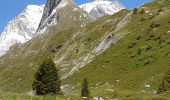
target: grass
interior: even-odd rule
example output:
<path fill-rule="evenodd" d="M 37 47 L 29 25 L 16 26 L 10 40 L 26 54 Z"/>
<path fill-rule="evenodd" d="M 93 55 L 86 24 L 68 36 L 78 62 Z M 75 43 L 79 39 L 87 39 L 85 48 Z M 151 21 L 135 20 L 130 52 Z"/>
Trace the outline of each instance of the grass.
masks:
<path fill-rule="evenodd" d="M 65 97 L 61 95 L 53 96 L 29 96 L 22 94 L 14 93 L 0 92 L 0 100 L 66 100 L 66 98 Z"/>
<path fill-rule="evenodd" d="M 118 91 L 120 92 L 115 91 L 113 92 L 107 92 L 109 93 L 105 94 L 105 97 L 101 96 L 103 99 L 109 100 L 111 99 L 128 100 L 169 100 L 167 94 L 163 95 L 153 95 L 145 93 L 138 93 L 130 91 Z M 4 92 L 0 92 L 0 100 L 67 100 L 65 99 L 74 100 L 84 100 L 78 95 L 66 96 L 62 95 L 52 96 L 47 95 L 45 96 L 29 96 L 24 94 Z M 93 100 L 93 95 L 92 97 L 91 95 L 89 100 Z M 97 95 L 95 96 L 94 94 L 94 97 L 98 97 L 101 95 Z"/>
<path fill-rule="evenodd" d="M 116 44 L 111 47 L 103 53 L 95 58 L 92 62 L 81 69 L 72 76 L 65 80 L 65 84 L 71 84 L 76 85 L 81 83 L 83 77 L 87 77 L 89 81 L 90 86 L 93 87 L 100 82 L 104 85 L 108 82 L 111 87 L 103 88 L 102 86 L 99 90 L 103 92 L 100 95 L 104 96 L 108 93 L 103 91 L 112 87 L 119 91 L 126 90 L 135 91 L 141 93 L 143 93 L 140 91 L 151 92 L 152 95 L 156 90 L 157 92 L 157 87 L 160 83 L 161 79 L 168 69 L 170 69 L 169 62 L 170 62 L 169 57 L 170 50 L 168 45 L 169 37 L 166 33 L 170 28 L 170 24 L 168 24 L 169 16 L 170 18 L 169 10 L 165 9 L 162 13 L 157 15 L 157 10 L 150 10 L 150 13 L 152 13 L 152 19 L 147 19 L 141 23 L 141 19 L 150 15 L 146 13 L 142 14 L 139 13 L 132 15 L 131 21 L 128 24 L 122 31 L 129 33 L 126 37 L 122 39 Z M 151 9 L 147 6 L 152 6 L 154 9 L 159 9 L 156 4 L 155 6 L 147 4 L 146 9 L 148 10 Z M 154 23 L 152 22 L 158 22 L 160 25 L 153 28 L 149 27 Z M 144 86 L 146 83 L 152 86 L 146 89 Z M 140 35 L 140 40 L 135 38 Z M 100 94 L 93 91 L 93 93 L 98 95 Z M 129 48 L 127 47 L 132 44 L 134 45 Z M 165 0 L 166 3 L 169 3 L 169 0 Z M 168 4 L 163 6 L 168 8 Z M 140 10 L 143 8 L 139 8 L 139 12 Z M 149 34 L 152 33 L 153 35 Z"/>

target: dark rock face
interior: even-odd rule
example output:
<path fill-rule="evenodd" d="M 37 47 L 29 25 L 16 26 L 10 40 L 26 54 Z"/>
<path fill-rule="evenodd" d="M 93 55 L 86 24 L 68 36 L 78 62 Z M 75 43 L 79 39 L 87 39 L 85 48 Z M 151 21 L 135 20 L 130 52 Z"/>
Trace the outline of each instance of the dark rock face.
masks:
<path fill-rule="evenodd" d="M 45 27 L 43 26 L 46 21 L 46 20 L 52 13 L 55 8 L 59 5 L 62 0 L 47 0 L 46 4 L 45 5 L 42 17 L 41 21 L 39 25 L 39 27 L 37 31 L 42 29 Z M 52 15 L 54 16 L 51 16 L 51 18 L 59 17 L 54 15 Z M 52 21 L 52 19 L 50 21 L 49 19 L 47 23 L 49 23 L 49 25 Z"/>

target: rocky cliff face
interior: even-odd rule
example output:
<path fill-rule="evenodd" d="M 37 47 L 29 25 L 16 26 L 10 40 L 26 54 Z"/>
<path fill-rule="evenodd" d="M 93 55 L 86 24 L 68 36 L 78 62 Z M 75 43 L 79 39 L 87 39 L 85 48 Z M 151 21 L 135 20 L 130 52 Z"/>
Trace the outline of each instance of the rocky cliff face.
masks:
<path fill-rule="evenodd" d="M 56 14 L 51 15 L 53 11 L 54 12 L 56 11 L 54 11 L 57 6 L 59 5 L 62 0 L 47 0 L 46 4 L 45 5 L 42 17 L 41 21 L 39 25 L 39 30 L 43 28 L 46 21 L 47 24 L 50 24 L 52 20 L 52 19 L 47 21 L 47 18 L 50 17 L 56 19 L 57 19 L 57 16 L 55 16 Z"/>
<path fill-rule="evenodd" d="M 37 30 L 37 32 L 42 33 L 43 33 L 48 29 L 49 29 L 50 26 L 53 26 L 58 24 L 58 26 L 62 26 L 67 27 L 74 26 L 75 21 L 76 23 L 76 17 L 80 17 L 77 21 L 84 23 L 90 22 L 88 21 L 91 19 L 89 15 L 81 9 L 76 6 L 78 5 L 74 5 L 76 4 L 71 0 L 48 0 L 44 8 L 44 10 L 43 15 L 41 21 Z"/>

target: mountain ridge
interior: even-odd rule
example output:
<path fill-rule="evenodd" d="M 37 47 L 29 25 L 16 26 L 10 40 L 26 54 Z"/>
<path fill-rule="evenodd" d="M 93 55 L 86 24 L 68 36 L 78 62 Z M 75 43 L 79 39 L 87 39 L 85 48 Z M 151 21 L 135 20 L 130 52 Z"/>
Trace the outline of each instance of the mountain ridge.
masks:
<path fill-rule="evenodd" d="M 92 2 L 86 3 L 79 6 L 81 8 L 85 11 L 89 13 L 94 19 L 97 19 L 103 16 L 107 15 L 111 15 L 123 9 L 125 9 L 125 7 L 117 0 L 110 1 L 108 0 L 95 0 Z"/>
<path fill-rule="evenodd" d="M 41 18 L 42 11 L 43 5 L 41 6 L 33 5 L 29 5 L 23 12 L 9 22 L 7 26 L 2 33 L 0 39 L 0 48 L 1 46 L 0 52 L 0 56 L 2 56 L 9 48 L 10 47 L 15 44 L 18 43 L 25 43 L 25 42 L 30 40 L 31 38 L 35 36 L 35 33 Z"/>
<path fill-rule="evenodd" d="M 56 10 L 60 9 L 62 6 L 67 6 L 65 5 L 69 3 L 75 6 L 77 5 L 71 0 L 47 0 L 46 5 L 40 6 L 33 5 L 27 6 L 27 8 L 20 14 L 12 20 L 9 23 L 2 34 L 1 33 L 0 45 L 1 49 L 0 50 L 0 56 L 4 55 L 9 49 L 12 46 L 17 43 L 24 43 L 30 40 L 34 37 L 38 35 L 46 32 L 47 27 L 51 27 L 59 23 L 59 15 L 55 13 L 59 13 Z M 89 17 L 89 18 L 89 20 L 93 20 L 90 17 L 94 16 L 98 16 L 97 17 L 93 19 L 96 19 L 105 15 L 109 15 L 115 13 L 112 9 L 109 13 L 107 11 L 105 14 L 105 10 L 101 11 L 104 12 L 100 15 L 96 14 L 96 10 L 99 9 L 107 9 L 105 8 L 99 8 L 97 7 L 95 11 L 89 12 L 87 10 L 83 9 L 85 11 L 83 15 L 80 15 L 83 17 L 78 19 L 74 18 L 74 20 L 78 20 L 81 19 L 82 20 L 84 15 Z M 9 27 L 12 21 L 15 22 L 16 19 L 19 23 L 20 22 L 24 24 L 19 26 L 18 27 L 23 28 L 19 30 L 15 30 L 15 28 L 11 28 Z M 111 2 L 110 2 L 106 0 L 106 1 L 97 1 L 96 5 L 100 4 L 102 2 L 107 6 L 109 4 L 111 4 Z M 25 26 L 22 18 L 22 16 L 24 16 L 26 17 L 25 22 Z M 81 27 L 84 27 L 88 21 L 81 24 Z M 36 10 L 37 8 L 37 13 L 34 13 L 34 9 Z M 76 10 L 80 8 L 78 8 L 73 9 Z M 27 14 L 31 14 L 28 16 L 27 18 Z M 59 7 L 57 9 L 57 6 L 61 6 Z M 44 9 L 44 15 L 43 13 L 42 9 L 43 11 Z M 18 26 L 16 24 L 15 27 L 16 27 Z M 14 32 L 10 32 L 10 30 L 12 31 Z M 115 5 L 118 4 L 117 2 Z M 121 7 L 119 10 L 122 9 Z M 114 2 L 113 0 L 112 4 Z M 116 13 L 118 11 L 117 9 Z M 24 14 L 26 15 L 21 15 Z M 88 4 L 90 4 L 89 2 Z M 42 19 L 41 17 L 42 15 Z M 37 27 L 38 25 L 38 29 Z M 114 8 L 115 10 L 115 7 Z"/>

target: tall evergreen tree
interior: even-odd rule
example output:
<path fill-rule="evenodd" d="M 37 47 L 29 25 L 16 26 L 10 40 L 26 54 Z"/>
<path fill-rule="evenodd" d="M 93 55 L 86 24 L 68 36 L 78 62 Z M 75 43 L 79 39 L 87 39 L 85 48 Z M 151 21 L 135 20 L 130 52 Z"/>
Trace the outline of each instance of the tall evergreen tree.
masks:
<path fill-rule="evenodd" d="M 60 90 L 61 83 L 58 72 L 58 70 L 50 57 L 46 57 L 43 61 L 39 68 L 35 74 L 35 79 L 32 85 L 34 87 L 32 87 L 36 94 L 39 95 L 43 95 L 50 94 L 52 95 L 61 93 L 61 88 Z"/>
<path fill-rule="evenodd" d="M 83 97 L 87 97 L 87 99 L 90 95 L 90 93 L 88 87 L 88 83 L 87 78 L 84 78 L 83 80 L 81 92 L 81 96 Z"/>

